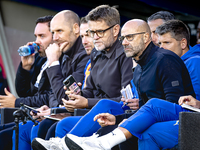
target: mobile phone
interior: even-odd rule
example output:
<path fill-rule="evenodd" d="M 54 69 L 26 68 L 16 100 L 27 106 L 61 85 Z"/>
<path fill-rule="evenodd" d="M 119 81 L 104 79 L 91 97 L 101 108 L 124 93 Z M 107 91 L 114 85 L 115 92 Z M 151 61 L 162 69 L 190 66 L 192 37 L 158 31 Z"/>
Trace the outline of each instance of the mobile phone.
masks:
<path fill-rule="evenodd" d="M 75 94 L 77 94 L 81 92 L 81 90 L 77 83 L 72 75 L 68 76 L 63 82 L 63 83 L 67 88 L 68 90 L 73 91 L 74 91 Z"/>
<path fill-rule="evenodd" d="M 28 110 L 32 111 L 33 115 L 37 116 L 35 115 L 38 115 L 36 114 L 40 112 L 34 108 L 31 107 L 24 104 L 23 105 L 24 107 L 30 109 Z"/>

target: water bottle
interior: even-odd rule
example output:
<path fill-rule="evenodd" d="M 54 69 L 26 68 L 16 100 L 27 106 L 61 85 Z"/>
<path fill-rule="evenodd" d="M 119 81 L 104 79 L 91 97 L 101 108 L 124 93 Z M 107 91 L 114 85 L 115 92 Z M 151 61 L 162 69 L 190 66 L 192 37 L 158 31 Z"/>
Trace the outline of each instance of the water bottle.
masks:
<path fill-rule="evenodd" d="M 19 55 L 22 56 L 28 56 L 32 54 L 37 52 L 40 48 L 36 43 L 32 43 L 34 44 L 26 46 L 21 46 L 18 50 Z"/>

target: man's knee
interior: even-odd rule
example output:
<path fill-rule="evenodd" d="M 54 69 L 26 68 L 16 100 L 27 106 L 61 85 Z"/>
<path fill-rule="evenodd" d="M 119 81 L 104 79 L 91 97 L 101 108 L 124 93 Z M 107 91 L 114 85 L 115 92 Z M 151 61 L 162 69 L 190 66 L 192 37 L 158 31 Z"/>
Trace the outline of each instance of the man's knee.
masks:
<path fill-rule="evenodd" d="M 145 105 L 148 106 L 152 107 L 150 106 L 156 106 L 154 107 L 158 106 L 159 107 L 164 104 L 168 102 L 166 101 L 161 99 L 155 98 L 153 98 L 149 100 L 148 101 Z"/>

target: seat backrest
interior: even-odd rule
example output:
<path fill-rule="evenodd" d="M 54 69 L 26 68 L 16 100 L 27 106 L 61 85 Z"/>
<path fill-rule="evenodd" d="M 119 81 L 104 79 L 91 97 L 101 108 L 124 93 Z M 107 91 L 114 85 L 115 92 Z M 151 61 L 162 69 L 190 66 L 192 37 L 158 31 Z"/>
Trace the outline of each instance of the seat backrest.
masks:
<path fill-rule="evenodd" d="M 12 122 L 14 122 L 13 112 L 17 110 L 18 109 L 20 108 L 2 108 L 0 109 L 1 117 L 1 125 Z"/>
<path fill-rule="evenodd" d="M 200 150 L 200 113 L 198 112 L 182 112 L 180 113 L 179 114 L 179 148 L 181 150 Z"/>

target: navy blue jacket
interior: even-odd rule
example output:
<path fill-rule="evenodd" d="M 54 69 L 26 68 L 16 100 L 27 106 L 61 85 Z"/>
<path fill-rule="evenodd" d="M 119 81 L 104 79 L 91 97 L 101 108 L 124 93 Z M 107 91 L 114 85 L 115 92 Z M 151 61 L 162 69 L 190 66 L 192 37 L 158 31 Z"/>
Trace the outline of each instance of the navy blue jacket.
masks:
<path fill-rule="evenodd" d="M 140 58 L 137 62 L 138 64 L 133 74 L 133 81 L 137 89 L 139 96 L 140 102 L 140 106 L 147 102 L 149 99 L 154 98 L 158 98 L 166 100 L 174 103 L 178 103 L 178 100 L 180 96 L 187 95 L 191 95 L 195 97 L 196 97 L 193 88 L 189 74 L 187 69 L 184 63 L 178 55 L 168 50 L 163 49 L 156 46 L 151 42 L 140 57 Z"/>
<path fill-rule="evenodd" d="M 23 103 L 30 106 L 35 107 L 39 107 L 43 105 L 49 105 L 49 97 L 48 95 L 52 92 L 49 81 L 45 70 L 43 73 L 40 82 L 39 86 L 37 89 L 34 85 L 37 79 L 37 77 L 40 72 L 42 65 L 45 63 L 46 59 L 47 58 L 40 57 L 38 53 L 35 56 L 35 61 L 30 71 L 28 71 L 22 68 L 22 64 L 21 61 L 17 71 L 15 82 L 16 91 L 18 95 L 21 98 L 17 98 L 15 102 L 15 107 L 20 107 L 20 103 Z"/>

